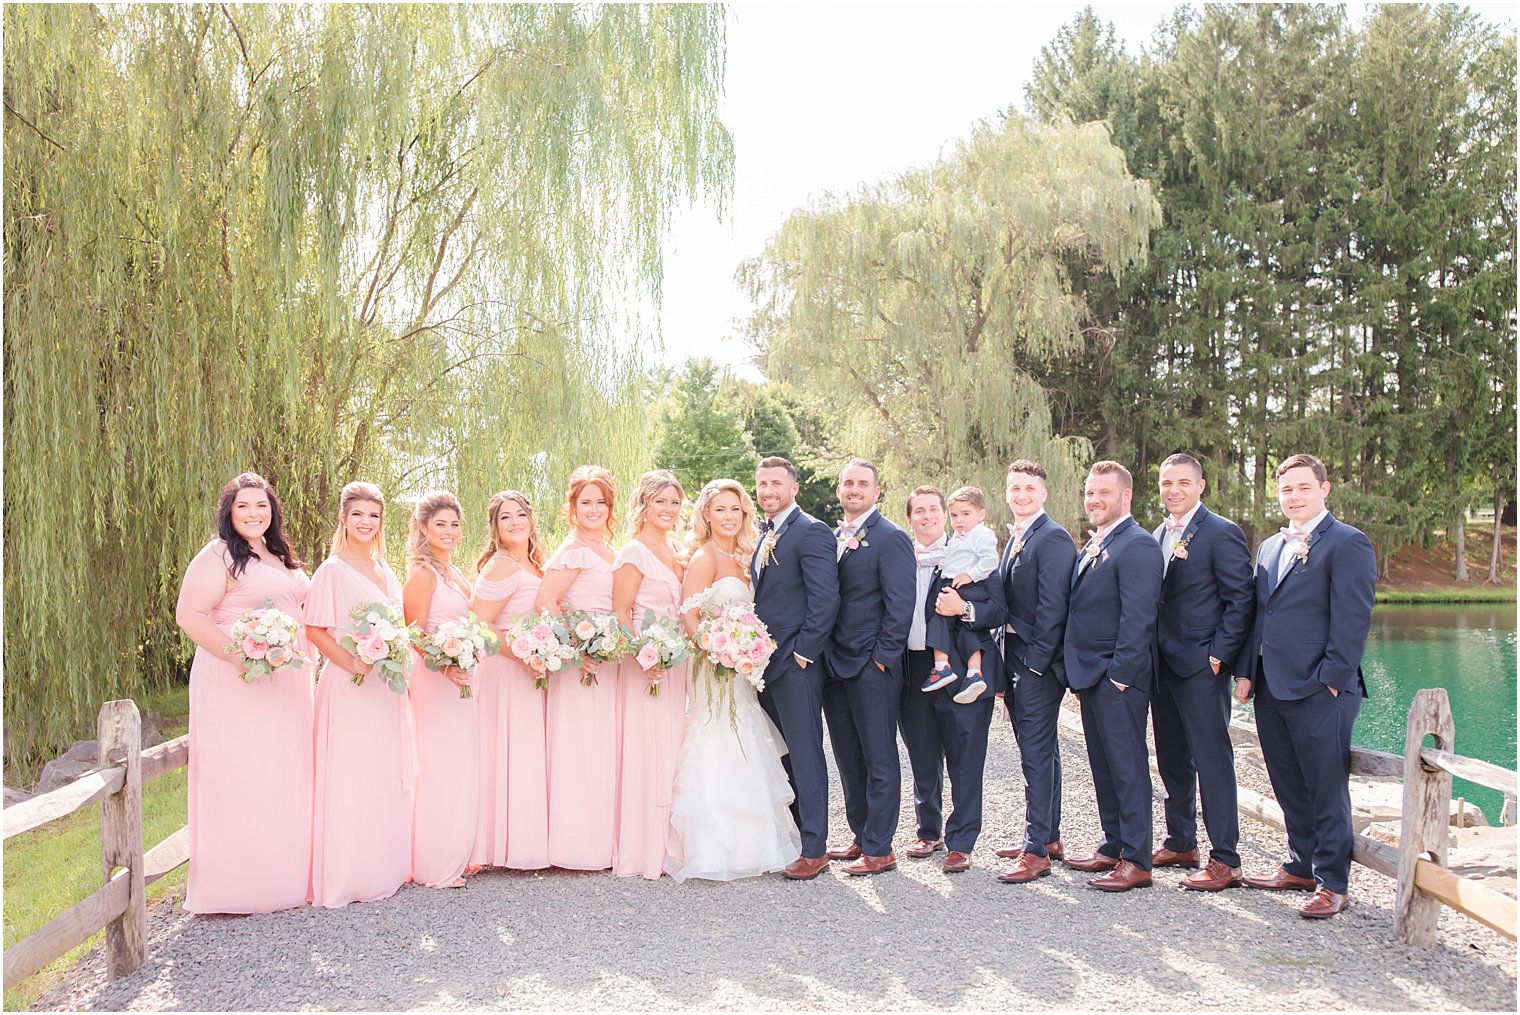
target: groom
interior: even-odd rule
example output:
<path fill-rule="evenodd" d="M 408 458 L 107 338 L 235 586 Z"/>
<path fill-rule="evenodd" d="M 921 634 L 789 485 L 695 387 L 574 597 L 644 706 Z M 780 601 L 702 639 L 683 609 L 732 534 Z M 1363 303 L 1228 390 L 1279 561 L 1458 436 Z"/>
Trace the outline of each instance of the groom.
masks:
<path fill-rule="evenodd" d="M 788 753 L 782 758 L 796 796 L 791 809 L 801 835 L 801 856 L 783 871 L 787 878 L 810 881 L 827 868 L 828 775 L 822 745 L 823 656 L 832 634 L 840 600 L 834 536 L 827 525 L 801 511 L 795 501 L 799 488 L 796 467 L 785 458 L 773 456 L 760 461 L 756 475 L 756 499 L 766 516 L 751 567 L 754 583 L 756 613 L 778 645 L 764 675 L 760 703 L 782 734 Z"/>

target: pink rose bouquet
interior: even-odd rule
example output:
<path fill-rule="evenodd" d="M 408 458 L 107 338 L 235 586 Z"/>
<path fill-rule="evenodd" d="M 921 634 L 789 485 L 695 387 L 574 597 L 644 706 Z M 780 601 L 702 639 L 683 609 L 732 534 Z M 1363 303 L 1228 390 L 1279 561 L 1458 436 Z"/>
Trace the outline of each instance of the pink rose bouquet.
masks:
<path fill-rule="evenodd" d="M 736 603 L 729 606 L 707 610 L 697 628 L 697 644 L 720 677 L 744 677 L 759 691 L 764 689 L 763 674 L 776 646 L 765 624 L 756 616 L 752 603 Z"/>
<path fill-rule="evenodd" d="M 649 678 L 648 695 L 658 698 L 661 680 L 666 671 L 690 655 L 688 642 L 682 634 L 677 619 L 658 616 L 652 611 L 646 611 L 638 634 L 631 639 L 630 648 L 635 660 Z"/>
<path fill-rule="evenodd" d="M 375 672 L 395 694 L 405 694 L 407 689 L 407 678 L 413 667 L 413 656 L 409 650 L 418 629 L 406 623 L 400 609 L 390 603 L 376 601 L 360 603 L 349 612 L 354 625 L 340 636 L 339 644 L 358 658 L 364 668 L 353 674 L 352 683 L 361 686 L 368 673 Z"/>
<path fill-rule="evenodd" d="M 533 687 L 542 690 L 547 690 L 549 675 L 574 664 L 580 654 L 572 643 L 562 618 L 546 610 L 520 617 L 505 633 L 509 652 L 534 674 Z"/>
<path fill-rule="evenodd" d="M 289 669 L 301 669 L 309 659 L 296 648 L 301 625 L 295 618 L 274 607 L 272 600 L 266 600 L 264 607 L 245 612 L 233 625 L 230 631 L 232 641 L 225 646 L 227 650 L 236 654 L 243 668 L 242 679 L 248 683 L 253 683 L 264 677 Z"/>
<path fill-rule="evenodd" d="M 493 630 L 481 623 L 471 612 L 464 620 L 442 622 L 430 633 L 419 634 L 414 640 L 414 644 L 426 667 L 432 671 L 439 672 L 450 667 L 456 667 L 468 673 L 474 670 L 480 659 L 498 650 L 500 642 Z M 460 698 L 473 697 L 472 685 L 467 682 L 460 686 Z"/>

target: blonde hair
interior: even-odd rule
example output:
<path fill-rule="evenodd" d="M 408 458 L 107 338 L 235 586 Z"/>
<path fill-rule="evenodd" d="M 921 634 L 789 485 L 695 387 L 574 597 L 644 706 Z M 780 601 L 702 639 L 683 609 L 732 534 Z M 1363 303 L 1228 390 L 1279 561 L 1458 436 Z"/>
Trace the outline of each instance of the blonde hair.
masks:
<path fill-rule="evenodd" d="M 685 498 L 684 489 L 677 478 L 670 470 L 657 469 L 646 473 L 640 478 L 639 483 L 632 496 L 627 517 L 630 538 L 637 538 L 646 524 L 648 508 L 654 497 L 670 487 L 674 487 L 683 502 Z"/>
<path fill-rule="evenodd" d="M 384 528 L 385 498 L 380 488 L 367 482 L 355 481 L 344 486 L 340 494 L 337 525 L 330 543 L 329 556 L 336 556 L 347 547 L 345 516 L 351 505 L 359 501 L 368 501 L 378 503 L 381 509 L 381 522 L 372 540 L 370 551 L 372 558 L 379 559 L 384 558 L 385 538 Z"/>
<path fill-rule="evenodd" d="M 586 485 L 595 484 L 606 498 L 608 515 L 604 527 L 605 537 L 609 542 L 615 535 L 615 513 L 616 485 L 612 474 L 605 468 L 594 465 L 583 465 L 575 469 L 569 477 L 564 507 L 565 521 L 574 528 L 578 528 L 575 518 L 574 505 Z"/>
<path fill-rule="evenodd" d="M 733 479 L 714 479 L 707 483 L 697 497 L 693 511 L 691 545 L 693 551 L 712 538 L 712 529 L 705 515 L 706 508 L 719 493 L 731 492 L 737 495 L 743 512 L 743 517 L 737 537 L 734 558 L 748 577 L 751 561 L 758 537 L 755 522 L 756 513 L 754 503 L 743 486 Z"/>
<path fill-rule="evenodd" d="M 492 495 L 488 503 L 488 541 L 475 562 L 475 571 L 480 572 L 490 559 L 498 553 L 509 553 L 508 548 L 500 539 L 498 524 L 501 512 L 508 502 L 516 502 L 527 512 L 530 525 L 528 544 L 528 559 L 537 569 L 542 570 L 543 563 L 547 558 L 545 542 L 538 528 L 536 514 L 531 504 L 524 494 L 514 490 L 505 490 Z"/>
<path fill-rule="evenodd" d="M 967 503 L 979 510 L 986 510 L 985 496 L 982 490 L 973 486 L 964 486 L 955 490 L 946 500 L 947 505 L 960 502 Z"/>
<path fill-rule="evenodd" d="M 420 566 L 431 565 L 445 575 L 448 569 L 432 548 L 427 538 L 426 527 L 434 515 L 443 510 L 452 510 L 463 521 L 463 513 L 460 503 L 452 493 L 434 490 L 424 495 L 416 504 L 410 519 L 408 539 L 406 548 L 409 572 Z"/>

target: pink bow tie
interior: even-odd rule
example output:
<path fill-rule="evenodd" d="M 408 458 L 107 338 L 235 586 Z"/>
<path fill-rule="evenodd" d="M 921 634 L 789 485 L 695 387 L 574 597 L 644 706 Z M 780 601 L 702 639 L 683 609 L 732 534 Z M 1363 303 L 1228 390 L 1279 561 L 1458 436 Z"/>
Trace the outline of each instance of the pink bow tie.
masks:
<path fill-rule="evenodd" d="M 1186 528 L 1188 524 L 1184 521 L 1178 521 L 1168 520 L 1165 524 L 1167 531 L 1177 533 L 1182 533 Z"/>
<path fill-rule="evenodd" d="M 1309 534 L 1286 528 L 1280 530 L 1285 543 L 1289 543 L 1302 542 L 1308 539 Z"/>

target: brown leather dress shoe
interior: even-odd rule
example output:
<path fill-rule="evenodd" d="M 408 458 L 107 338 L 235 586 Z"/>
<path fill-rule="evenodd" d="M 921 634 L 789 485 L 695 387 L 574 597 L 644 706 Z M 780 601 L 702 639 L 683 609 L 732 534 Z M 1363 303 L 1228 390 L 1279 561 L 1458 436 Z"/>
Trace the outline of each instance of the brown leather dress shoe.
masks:
<path fill-rule="evenodd" d="M 1248 876 L 1243 878 L 1244 885 L 1254 888 L 1268 890 L 1314 890 L 1317 886 L 1317 882 L 1312 878 L 1306 878 L 1290 874 L 1280 866 L 1273 874 L 1265 877 Z"/>
<path fill-rule="evenodd" d="M 1188 876 L 1182 880 L 1181 884 L 1184 889 L 1203 891 L 1218 891 L 1238 886 L 1243 882 L 1241 868 L 1233 868 L 1218 860 L 1210 859 L 1204 869 Z"/>
<path fill-rule="evenodd" d="M 1048 858 L 1053 861 L 1060 861 L 1064 860 L 1064 847 L 1061 841 L 1058 839 L 1054 841 L 1046 844 L 1046 849 Z"/>
<path fill-rule="evenodd" d="M 925 858 L 946 847 L 943 839 L 934 840 L 918 839 L 905 851 L 909 857 L 920 859 Z"/>
<path fill-rule="evenodd" d="M 1131 861 L 1126 860 L 1121 862 L 1109 873 L 1087 881 L 1087 885 L 1106 892 L 1122 892 L 1137 888 L 1152 887 L 1152 872 L 1142 870 Z"/>
<path fill-rule="evenodd" d="M 1025 852 L 1019 855 L 1010 870 L 999 875 L 997 881 L 1004 883 L 1027 883 L 1050 873 L 1051 863 L 1049 859 Z"/>
<path fill-rule="evenodd" d="M 1119 860 L 1097 852 L 1087 858 L 1063 859 L 1064 865 L 1070 868 L 1088 872 L 1107 871 L 1115 868 L 1120 864 Z"/>
<path fill-rule="evenodd" d="M 995 855 L 1000 858 L 1009 859 L 1015 859 L 1025 851 L 1020 847 L 1008 847 L 1010 848 L 999 849 L 995 851 Z"/>
<path fill-rule="evenodd" d="M 1152 858 L 1153 867 L 1177 867 L 1197 870 L 1200 865 L 1200 854 L 1197 848 L 1178 852 L 1162 847 L 1154 850 Z"/>
<path fill-rule="evenodd" d="M 852 876 L 872 875 L 896 869 L 896 856 L 890 852 L 883 856 L 875 856 L 863 855 L 857 860 L 844 868 L 846 874 Z"/>
<path fill-rule="evenodd" d="M 827 850 L 826 856 L 832 860 L 852 861 L 860 858 L 864 854 L 858 842 L 852 842 L 848 847 Z"/>
<path fill-rule="evenodd" d="M 1346 895 L 1336 893 L 1325 888 L 1321 887 L 1315 893 L 1309 902 L 1299 909 L 1299 913 L 1302 917 L 1312 919 L 1324 919 L 1334 916 L 1346 908 L 1349 903 Z"/>
<path fill-rule="evenodd" d="M 829 867 L 829 858 L 826 856 L 813 858 L 800 857 L 782 871 L 786 878 L 794 880 L 812 880 Z"/>
<path fill-rule="evenodd" d="M 971 866 L 971 860 L 969 854 L 957 851 L 949 851 L 943 865 L 943 870 L 947 873 L 957 873 L 967 871 Z"/>

